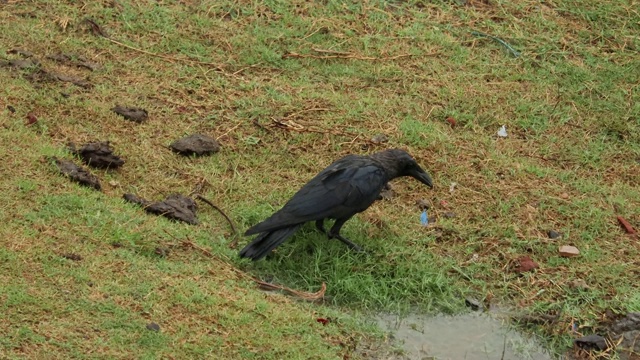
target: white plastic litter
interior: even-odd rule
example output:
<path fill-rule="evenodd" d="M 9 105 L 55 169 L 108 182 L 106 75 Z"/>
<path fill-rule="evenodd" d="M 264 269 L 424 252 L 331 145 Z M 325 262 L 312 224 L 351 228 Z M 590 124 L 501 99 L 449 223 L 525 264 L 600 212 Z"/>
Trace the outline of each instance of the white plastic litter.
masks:
<path fill-rule="evenodd" d="M 496 134 L 500 137 L 506 138 L 508 136 L 507 133 L 506 129 L 506 125 L 502 125 Z"/>

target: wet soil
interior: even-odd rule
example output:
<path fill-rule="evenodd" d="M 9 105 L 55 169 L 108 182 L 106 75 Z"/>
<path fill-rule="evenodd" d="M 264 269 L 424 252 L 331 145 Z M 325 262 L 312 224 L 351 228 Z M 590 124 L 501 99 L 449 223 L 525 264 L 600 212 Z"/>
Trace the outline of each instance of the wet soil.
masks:
<path fill-rule="evenodd" d="M 456 360 L 463 359 L 472 360 L 476 359 L 531 360 L 548 360 L 553 359 L 536 341 L 508 327 L 497 317 L 483 313 L 476 312 L 457 316 L 429 316 L 414 314 L 410 314 L 403 318 L 394 315 L 386 314 L 378 315 L 376 319 L 378 325 L 384 330 L 390 332 L 397 343 L 404 350 L 405 359 L 435 359 L 442 360 L 447 359 Z"/>

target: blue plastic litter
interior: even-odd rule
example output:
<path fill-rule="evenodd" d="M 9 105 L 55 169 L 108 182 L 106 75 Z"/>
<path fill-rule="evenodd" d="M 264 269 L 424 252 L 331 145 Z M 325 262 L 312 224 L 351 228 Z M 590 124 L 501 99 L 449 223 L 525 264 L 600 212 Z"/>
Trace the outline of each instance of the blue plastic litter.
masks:
<path fill-rule="evenodd" d="M 428 217 L 426 209 L 424 209 L 420 217 L 421 224 L 424 226 L 427 226 L 428 224 Z"/>

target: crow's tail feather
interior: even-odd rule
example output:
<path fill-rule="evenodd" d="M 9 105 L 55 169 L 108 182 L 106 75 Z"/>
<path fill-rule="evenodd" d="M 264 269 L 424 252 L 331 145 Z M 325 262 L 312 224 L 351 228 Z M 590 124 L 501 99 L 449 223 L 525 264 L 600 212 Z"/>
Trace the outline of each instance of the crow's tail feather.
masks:
<path fill-rule="evenodd" d="M 268 232 L 264 232 L 259 235 L 249 244 L 240 251 L 240 257 L 249 258 L 256 261 L 264 257 L 272 250 L 281 244 L 295 232 L 303 224 L 298 224 L 292 226 L 279 229 Z"/>

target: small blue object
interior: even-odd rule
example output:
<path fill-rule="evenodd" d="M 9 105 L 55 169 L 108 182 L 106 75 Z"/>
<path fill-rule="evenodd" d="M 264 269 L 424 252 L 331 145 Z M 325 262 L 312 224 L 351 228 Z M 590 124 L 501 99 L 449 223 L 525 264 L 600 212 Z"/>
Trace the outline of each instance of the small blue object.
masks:
<path fill-rule="evenodd" d="M 426 208 L 422 213 L 420 219 L 421 223 L 423 226 L 427 226 L 428 224 L 428 218 Z"/>

